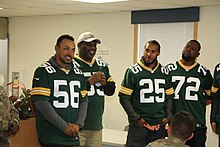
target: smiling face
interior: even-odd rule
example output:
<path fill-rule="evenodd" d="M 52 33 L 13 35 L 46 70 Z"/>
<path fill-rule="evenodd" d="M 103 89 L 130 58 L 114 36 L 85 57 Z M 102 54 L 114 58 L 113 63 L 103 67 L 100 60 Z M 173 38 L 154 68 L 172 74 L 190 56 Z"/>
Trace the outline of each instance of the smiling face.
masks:
<path fill-rule="evenodd" d="M 75 51 L 75 45 L 74 41 L 68 39 L 64 39 L 59 43 L 60 44 L 55 46 L 56 54 L 56 60 L 57 64 L 58 64 L 62 67 L 67 67 L 70 63 L 71 65 L 72 61 Z"/>
<path fill-rule="evenodd" d="M 84 41 L 78 44 L 79 53 L 79 57 L 88 62 L 91 62 L 96 53 L 97 49 L 97 42 L 95 39 L 94 41 L 88 42 L 86 42 Z"/>

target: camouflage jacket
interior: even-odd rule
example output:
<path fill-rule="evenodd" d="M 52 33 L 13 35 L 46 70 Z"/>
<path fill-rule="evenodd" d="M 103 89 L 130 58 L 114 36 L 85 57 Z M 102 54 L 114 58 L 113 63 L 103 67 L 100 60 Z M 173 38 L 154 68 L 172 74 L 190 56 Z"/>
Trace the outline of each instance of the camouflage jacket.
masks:
<path fill-rule="evenodd" d="M 0 86 L 0 132 L 3 132 L 8 130 L 9 123 L 10 121 L 14 121 L 18 123 L 19 123 L 20 119 L 19 118 L 19 113 L 18 111 L 11 102 L 10 102 L 8 97 L 5 91 L 4 87 Z"/>
<path fill-rule="evenodd" d="M 149 143 L 146 147 L 190 147 L 186 145 L 185 145 L 183 141 L 177 138 L 173 137 L 169 137 L 168 139 L 159 139 L 153 142 Z"/>

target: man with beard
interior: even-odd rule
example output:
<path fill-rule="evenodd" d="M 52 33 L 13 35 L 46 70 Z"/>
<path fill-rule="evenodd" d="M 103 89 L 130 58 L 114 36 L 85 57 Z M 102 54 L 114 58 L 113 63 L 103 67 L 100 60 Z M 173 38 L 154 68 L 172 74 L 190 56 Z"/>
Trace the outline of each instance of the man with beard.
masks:
<path fill-rule="evenodd" d="M 35 71 L 33 79 L 32 88 L 32 99 L 36 107 L 36 126 L 39 140 L 42 147 L 72 147 L 79 146 L 79 139 L 78 135 L 79 129 L 84 123 L 87 107 L 88 102 L 87 95 L 87 90 L 88 86 L 87 81 L 82 74 L 82 71 L 74 67 L 72 63 L 73 58 L 75 51 L 75 45 L 74 38 L 69 35 L 61 35 L 57 40 L 55 47 L 56 54 L 47 61 L 39 66 Z"/>
<path fill-rule="evenodd" d="M 169 120 L 172 116 L 172 100 L 174 96 L 174 91 L 168 78 L 167 72 L 163 66 L 158 62 L 157 58 L 160 54 L 160 44 L 155 40 L 151 40 L 146 43 L 144 47 L 144 54 L 140 60 L 135 64 L 127 69 L 125 73 L 124 78 L 121 85 L 119 93 L 120 102 L 122 106 L 127 114 L 129 123 L 128 135 L 127 136 L 126 147 L 143 147 L 157 139 L 166 137 L 165 125 Z"/>
<path fill-rule="evenodd" d="M 105 95 L 110 96 L 114 95 L 115 89 L 115 83 L 112 78 L 110 74 L 108 65 L 104 61 L 100 59 L 94 58 L 97 50 L 97 44 L 101 43 L 100 39 L 96 38 L 91 32 L 83 32 L 79 37 L 77 43 L 79 54 L 74 57 L 75 61 L 72 62 L 76 67 L 82 70 L 84 76 L 87 78 L 90 85 L 90 89 L 88 92 L 89 103 L 85 122 L 84 126 L 80 131 L 79 136 L 80 134 L 80 146 L 91 147 L 102 147 L 102 128 L 103 130 L 102 121 L 102 116 L 104 111 Z"/>
<path fill-rule="evenodd" d="M 209 70 L 204 67 L 195 61 L 197 57 L 201 54 L 199 53 L 201 46 L 199 42 L 195 40 L 190 40 L 183 49 L 182 54 L 182 59 L 173 64 L 168 64 L 167 67 L 169 71 L 169 75 L 172 81 L 172 85 L 175 90 L 174 107 L 174 113 L 184 110 L 187 111 L 193 115 L 195 119 L 194 136 L 192 139 L 185 143 L 191 147 L 205 147 L 206 137 L 206 123 L 205 119 L 206 115 L 206 101 L 209 97 L 210 99 L 212 82 L 213 80 Z"/>

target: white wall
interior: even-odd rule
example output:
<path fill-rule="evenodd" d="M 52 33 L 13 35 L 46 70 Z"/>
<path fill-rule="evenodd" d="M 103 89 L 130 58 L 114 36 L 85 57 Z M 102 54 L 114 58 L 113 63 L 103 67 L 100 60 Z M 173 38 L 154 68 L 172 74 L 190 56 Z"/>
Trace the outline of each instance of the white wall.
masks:
<path fill-rule="evenodd" d="M 133 64 L 133 25 L 130 24 L 130 12 L 122 12 L 120 13 L 89 14 L 79 15 L 49 16 L 9 18 L 9 25 L 10 40 L 9 45 L 9 65 L 11 69 L 15 68 L 19 68 L 23 69 L 24 81 L 28 88 L 31 88 L 31 82 L 34 70 L 38 65 L 48 59 L 54 52 L 54 48 L 55 42 L 58 36 L 64 33 L 72 34 L 76 39 L 79 34 L 85 31 L 91 31 L 103 41 L 101 47 L 110 49 L 110 66 L 112 75 L 117 83 L 117 90 L 113 97 L 106 97 L 106 107 L 104 115 L 104 126 L 107 128 L 122 130 L 127 123 L 127 118 L 123 110 L 118 101 L 117 93 L 126 68 Z M 198 61 L 213 71 L 215 65 L 219 60 L 219 53 L 220 53 L 218 45 L 220 31 L 220 21 L 219 17 L 220 11 L 220 6 L 213 7 L 202 7 L 201 9 L 199 27 L 198 40 L 201 42 L 202 46 L 201 54 Z M 209 118 L 209 108 L 208 106 L 207 115 L 207 125 L 209 128 L 207 146 L 217 146 L 217 137 L 210 131 Z"/>
<path fill-rule="evenodd" d="M 113 77 L 117 83 L 117 91 L 113 97 L 106 97 L 106 107 L 104 117 L 104 126 L 108 128 L 120 129 L 122 130 L 127 123 L 126 115 L 119 103 L 117 95 L 119 86 L 120 84 L 126 67 L 130 66 L 133 62 L 133 25 L 130 24 L 130 12 L 125 13 L 116 13 L 100 14 L 78 15 L 53 16 L 35 17 L 25 17 L 11 18 L 9 19 L 10 47 L 10 69 L 19 68 L 23 69 L 25 78 L 24 76 L 23 81 L 28 88 L 31 88 L 32 76 L 35 68 L 48 59 L 51 55 L 55 54 L 54 47 L 56 40 L 61 34 L 66 33 L 73 35 L 76 39 L 83 31 L 90 31 L 94 33 L 96 37 L 100 38 L 102 42 L 100 47 L 109 49 L 110 53 L 110 69 Z"/>
<path fill-rule="evenodd" d="M 210 69 L 212 73 L 216 64 L 220 62 L 220 49 L 219 45 L 220 37 L 219 38 L 220 32 L 220 21 L 219 17 L 220 13 L 220 6 L 215 6 L 211 7 L 202 7 L 200 13 L 200 21 L 198 27 L 198 39 L 201 43 L 202 47 L 200 56 L 198 61 L 205 66 Z M 210 106 L 208 106 L 207 109 L 207 116 L 206 120 L 208 129 L 208 134 L 207 147 L 216 147 L 217 145 L 217 139 L 216 134 L 212 133 L 209 121 L 210 111 Z"/>

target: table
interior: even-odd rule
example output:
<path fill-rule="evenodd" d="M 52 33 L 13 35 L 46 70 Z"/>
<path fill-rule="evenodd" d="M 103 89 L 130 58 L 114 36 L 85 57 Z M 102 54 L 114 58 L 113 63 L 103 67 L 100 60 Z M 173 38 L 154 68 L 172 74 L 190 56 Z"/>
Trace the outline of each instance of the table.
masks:
<path fill-rule="evenodd" d="M 102 130 L 103 136 L 102 135 L 103 140 L 102 138 L 102 143 L 103 147 L 123 147 L 125 145 L 127 137 L 127 131 L 124 131 L 112 129 L 106 129 L 106 128 Z"/>

